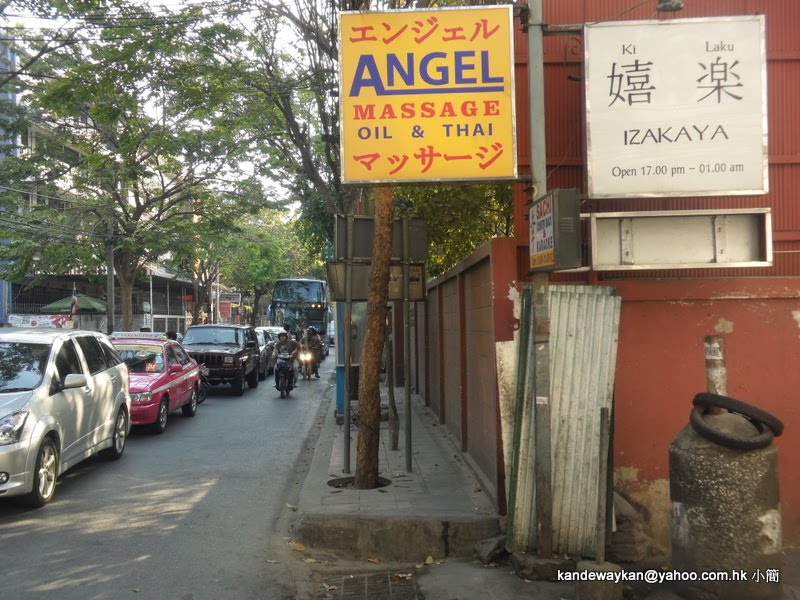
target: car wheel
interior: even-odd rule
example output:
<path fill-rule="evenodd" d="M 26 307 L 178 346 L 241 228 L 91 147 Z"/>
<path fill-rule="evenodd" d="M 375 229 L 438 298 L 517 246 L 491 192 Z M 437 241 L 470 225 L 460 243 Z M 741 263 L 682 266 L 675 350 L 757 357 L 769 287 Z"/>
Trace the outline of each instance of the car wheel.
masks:
<path fill-rule="evenodd" d="M 169 400 L 167 396 L 163 396 L 159 406 L 156 420 L 152 425 L 152 431 L 157 434 L 163 434 L 166 428 L 169 411 Z"/>
<path fill-rule="evenodd" d="M 52 437 L 44 439 L 39 449 L 35 465 L 32 491 L 21 499 L 23 503 L 32 507 L 42 507 L 51 501 L 54 496 L 56 484 L 58 464 L 58 451 Z"/>
<path fill-rule="evenodd" d="M 259 378 L 258 376 L 259 381 L 265 381 L 268 375 L 268 361 L 264 361 L 263 364 L 261 361 L 259 364 L 260 369 L 259 370 Z"/>
<path fill-rule="evenodd" d="M 245 380 L 245 375 L 243 369 L 237 377 L 231 384 L 233 393 L 236 396 L 242 396 L 244 392 Z"/>
<path fill-rule="evenodd" d="M 255 368 L 251 372 L 247 377 L 247 383 L 250 389 L 254 389 L 258 387 L 259 382 L 260 378 L 259 374 L 260 368 L 260 364 L 256 364 Z"/>
<path fill-rule="evenodd" d="M 192 417 L 196 414 L 198 402 L 198 395 L 197 388 L 195 385 L 192 390 L 190 401 L 182 406 L 182 413 L 184 417 Z"/>
<path fill-rule="evenodd" d="M 128 429 L 128 416 L 125 407 L 121 407 L 117 416 L 112 437 L 112 446 L 100 452 L 102 456 L 110 460 L 118 460 L 122 456 L 126 444 Z"/>

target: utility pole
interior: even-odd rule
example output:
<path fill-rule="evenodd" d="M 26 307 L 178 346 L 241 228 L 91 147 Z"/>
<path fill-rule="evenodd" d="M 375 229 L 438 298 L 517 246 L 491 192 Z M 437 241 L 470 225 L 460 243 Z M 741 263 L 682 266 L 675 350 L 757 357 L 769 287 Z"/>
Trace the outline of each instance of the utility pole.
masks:
<path fill-rule="evenodd" d="M 552 486 L 551 465 L 549 343 L 550 339 L 549 290 L 549 273 L 536 271 L 532 276 L 533 286 L 534 363 L 533 380 L 535 444 L 535 533 L 537 556 L 547 559 L 552 557 L 553 540 L 552 521 Z M 530 125 L 532 193 L 531 201 L 544 195 L 547 191 L 546 166 L 544 87 L 543 42 L 543 19 L 542 0 L 529 0 L 530 12 L 528 35 L 528 63 L 530 106 Z"/>
<path fill-rule="evenodd" d="M 107 281 L 107 334 L 111 334 L 114 330 L 115 326 L 115 292 L 114 259 L 113 251 L 114 241 L 114 224 L 113 215 L 109 215 L 107 226 L 106 255 Z"/>

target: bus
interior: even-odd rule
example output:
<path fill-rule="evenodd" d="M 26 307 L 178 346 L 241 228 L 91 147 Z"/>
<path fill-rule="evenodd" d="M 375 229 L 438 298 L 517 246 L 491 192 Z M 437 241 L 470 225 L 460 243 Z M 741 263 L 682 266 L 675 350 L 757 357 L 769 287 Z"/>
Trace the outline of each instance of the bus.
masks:
<path fill-rule="evenodd" d="M 325 339 L 329 323 L 332 319 L 328 291 L 327 282 L 322 280 L 303 278 L 288 278 L 277 280 L 274 285 L 271 303 L 269 304 L 267 318 L 272 326 L 287 327 L 291 334 L 299 338 L 307 327 L 314 326 L 319 332 L 321 337 Z"/>

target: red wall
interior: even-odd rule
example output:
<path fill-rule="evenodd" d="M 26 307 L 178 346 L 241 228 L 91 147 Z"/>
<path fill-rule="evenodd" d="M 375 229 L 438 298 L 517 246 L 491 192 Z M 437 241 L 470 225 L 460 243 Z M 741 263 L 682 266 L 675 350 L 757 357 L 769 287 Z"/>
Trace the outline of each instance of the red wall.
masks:
<path fill-rule="evenodd" d="M 729 395 L 771 411 L 784 421 L 787 432 L 779 439 L 781 500 L 785 545 L 800 545 L 800 480 L 796 458 L 800 453 L 798 394 L 800 383 L 796 362 L 800 354 L 800 203 L 796 192 L 800 187 L 800 111 L 796 110 L 800 89 L 800 39 L 795 29 L 800 20 L 800 2 L 793 0 L 691 0 L 683 11 L 656 17 L 654 0 L 627 11 L 633 3 L 626 0 L 544 0 L 544 22 L 550 25 L 577 24 L 590 21 L 765 14 L 767 26 L 770 193 L 765 196 L 710 198 L 595 200 L 586 198 L 582 84 L 580 80 L 583 55 L 581 32 L 546 37 L 544 58 L 548 188 L 575 187 L 583 194 L 583 212 L 597 211 L 772 207 L 774 267 L 759 269 L 584 273 L 567 277 L 556 275 L 551 279 L 613 285 L 623 299 L 615 396 L 616 409 L 614 454 L 617 485 L 648 510 L 655 533 L 664 542 L 669 542 L 668 446 L 680 429 L 687 425 L 693 394 L 706 389 L 703 339 L 710 334 L 724 337 Z M 518 185 L 515 209 L 516 238 L 520 245 L 527 245 L 526 191 Z M 517 34 L 518 107 L 527 106 L 524 55 L 525 35 Z M 521 174 L 529 173 L 528 118 L 521 114 L 519 121 L 519 160 Z M 519 278 L 528 276 L 521 260 Z"/>
<path fill-rule="evenodd" d="M 616 386 L 615 466 L 635 468 L 636 479 L 627 481 L 634 495 L 646 500 L 650 495 L 642 483 L 668 478 L 668 445 L 687 423 L 694 393 L 707 390 L 703 339 L 710 334 L 723 337 L 727 376 L 727 391 L 730 396 L 757 405 L 778 416 L 785 423 L 787 433 L 776 440 L 780 458 L 779 475 L 785 544 L 795 545 L 800 537 L 800 481 L 798 477 L 796 456 L 800 453 L 800 408 L 796 399 L 800 385 L 800 371 L 792 365 L 800 354 L 800 302 L 797 282 L 782 280 L 739 280 L 645 281 L 617 283 L 615 287 L 623 299 Z"/>

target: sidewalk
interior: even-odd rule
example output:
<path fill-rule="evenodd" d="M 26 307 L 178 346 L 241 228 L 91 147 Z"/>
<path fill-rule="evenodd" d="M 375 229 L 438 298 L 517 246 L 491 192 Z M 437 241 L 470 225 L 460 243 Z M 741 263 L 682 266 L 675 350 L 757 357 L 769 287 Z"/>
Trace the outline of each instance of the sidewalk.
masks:
<path fill-rule="evenodd" d="M 500 517 L 449 437 L 418 397 L 412 396 L 411 428 L 412 434 L 411 472 L 406 472 L 403 389 L 395 391 L 400 419 L 399 450 L 391 450 L 388 422 L 382 421 L 378 475 L 391 483 L 375 490 L 356 490 L 341 480 L 356 473 L 357 430 L 350 426 L 350 473 L 344 473 L 344 426 L 336 423 L 334 403 L 327 414 L 300 497 L 296 538 L 311 549 L 334 553 L 344 561 L 355 561 L 338 569 L 347 573 L 328 580 L 319 599 L 385 600 L 515 600 L 520 597 L 535 600 L 570 600 L 575 597 L 575 583 L 528 581 L 517 575 L 510 563 L 486 566 L 475 558 L 475 543 L 500 533 Z M 800 600 L 800 549 L 787 549 L 780 577 L 787 600 Z M 631 598 L 653 600 L 680 600 L 666 584 L 628 590 Z M 625 570 L 636 570 L 638 565 L 625 565 Z"/>
<path fill-rule="evenodd" d="M 384 559 L 422 562 L 427 557 L 472 556 L 475 542 L 497 534 L 500 530 L 499 518 L 492 503 L 480 488 L 452 445 L 419 400 L 412 400 L 412 437 L 411 472 L 406 471 L 405 436 L 403 430 L 405 419 L 402 389 L 396 399 L 401 423 L 399 450 L 391 450 L 388 423 L 382 420 L 379 465 L 379 476 L 390 484 L 374 490 L 359 490 L 342 484 L 341 479 L 356 474 L 357 430 L 350 426 L 350 473 L 344 473 L 344 443 L 345 427 L 336 423 L 333 404 L 324 426 L 300 497 L 298 535 L 306 545 L 322 547 L 349 557 L 379 556 Z"/>

